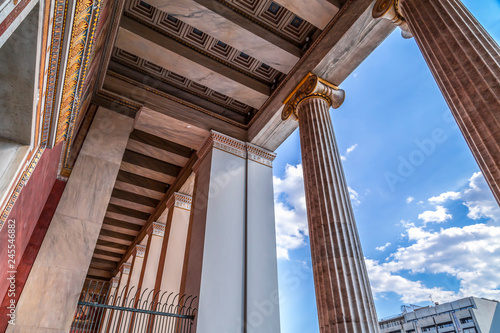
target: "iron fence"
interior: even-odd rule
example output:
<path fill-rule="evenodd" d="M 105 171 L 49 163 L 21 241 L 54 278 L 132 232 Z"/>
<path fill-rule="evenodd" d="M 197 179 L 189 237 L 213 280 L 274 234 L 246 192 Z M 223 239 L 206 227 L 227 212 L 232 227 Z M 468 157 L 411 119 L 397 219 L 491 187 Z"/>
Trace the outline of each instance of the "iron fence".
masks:
<path fill-rule="evenodd" d="M 146 289 L 142 290 L 133 287 L 129 288 L 125 287 L 112 289 L 107 282 L 91 280 L 86 283 L 81 294 L 71 327 L 70 333 L 152 333 L 156 332 L 175 333 L 191 333 L 194 317 L 197 309 L 193 307 L 196 297 Z"/>

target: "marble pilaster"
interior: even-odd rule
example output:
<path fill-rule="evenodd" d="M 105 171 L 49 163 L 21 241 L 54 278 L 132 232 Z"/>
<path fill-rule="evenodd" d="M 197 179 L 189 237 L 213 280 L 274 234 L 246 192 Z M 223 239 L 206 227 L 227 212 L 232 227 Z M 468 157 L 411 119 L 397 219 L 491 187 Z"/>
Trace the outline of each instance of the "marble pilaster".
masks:
<path fill-rule="evenodd" d="M 370 287 L 347 186 L 329 112 L 330 107 L 338 108 L 346 97 L 343 91 L 314 75 L 310 75 L 304 79 L 296 92 L 288 99 L 282 115 L 284 120 L 292 116 L 298 119 L 300 132 L 301 146 L 312 261 L 319 320 L 320 332 L 342 332 L 371 333 L 378 332 L 378 325 Z"/>
<path fill-rule="evenodd" d="M 66 186 L 19 300 L 17 311 L 18 319 L 15 326 L 9 325 L 7 332 L 38 332 L 47 330 L 64 331 L 69 330 L 97 240 L 121 161 L 133 123 L 133 119 L 102 108 L 99 108 Z M 112 150 L 112 154 L 105 153 Z M 51 303 L 50 307 L 44 306 Z"/>
<path fill-rule="evenodd" d="M 459 0 L 439 0 L 431 1 L 409 0 L 396 0 L 386 1 L 378 0 L 374 7 L 373 16 L 394 20 L 394 16 L 406 23 L 414 37 L 451 111 L 498 203 L 500 204 L 500 54 L 500 47 Z"/>

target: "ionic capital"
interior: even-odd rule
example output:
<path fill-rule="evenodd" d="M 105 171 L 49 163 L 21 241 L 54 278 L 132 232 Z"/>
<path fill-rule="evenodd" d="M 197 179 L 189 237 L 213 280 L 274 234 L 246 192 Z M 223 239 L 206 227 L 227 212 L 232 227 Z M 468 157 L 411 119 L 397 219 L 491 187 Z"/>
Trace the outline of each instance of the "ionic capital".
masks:
<path fill-rule="evenodd" d="M 345 92 L 334 85 L 324 80 L 313 74 L 309 73 L 301 82 L 296 89 L 285 101 L 285 106 L 282 112 L 282 120 L 285 121 L 293 115 L 297 121 L 298 117 L 298 106 L 304 101 L 314 98 L 324 99 L 330 107 L 337 108 L 341 106 L 345 98 Z"/>
<path fill-rule="evenodd" d="M 401 28 L 403 38 L 408 39 L 414 37 L 406 21 L 401 13 L 400 8 L 400 0 L 377 0 L 373 8 L 372 15 L 375 18 L 382 18 L 387 19 L 391 21 Z"/>

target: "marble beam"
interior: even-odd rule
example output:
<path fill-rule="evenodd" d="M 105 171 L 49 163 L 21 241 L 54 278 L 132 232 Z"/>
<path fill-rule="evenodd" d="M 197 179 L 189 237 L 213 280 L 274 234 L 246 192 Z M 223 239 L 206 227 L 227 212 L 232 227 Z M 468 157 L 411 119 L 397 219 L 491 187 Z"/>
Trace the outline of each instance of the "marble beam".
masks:
<path fill-rule="evenodd" d="M 334 5 L 326 0 L 314 0 L 310 1 L 296 0 L 276 0 L 275 2 L 279 4 L 297 15 L 308 22 L 320 29 L 323 30 L 326 26 L 333 18 L 338 11 L 339 11 L 339 7 Z"/>
<path fill-rule="evenodd" d="M 133 120 L 127 117 L 105 109 L 99 108 L 68 181 L 24 288 L 17 307 L 17 321 L 15 326 L 9 325 L 7 332 L 69 331 L 76 307 L 94 251 L 108 203 L 132 126 Z"/>
<path fill-rule="evenodd" d="M 208 0 L 150 0 L 149 3 L 161 10 L 227 44 L 278 70 L 283 73 L 288 73 L 297 62 L 301 56 L 301 50 L 297 47 L 279 37 L 274 35 L 264 28 L 216 1 Z"/>
<path fill-rule="evenodd" d="M 270 94 L 270 88 L 265 84 L 255 79 L 251 78 L 212 59 L 201 54 L 193 53 L 190 48 L 176 41 L 165 36 L 160 33 L 129 18 L 123 16 L 118 33 L 115 46 L 180 75 L 253 107 L 258 108 L 263 104 Z"/>

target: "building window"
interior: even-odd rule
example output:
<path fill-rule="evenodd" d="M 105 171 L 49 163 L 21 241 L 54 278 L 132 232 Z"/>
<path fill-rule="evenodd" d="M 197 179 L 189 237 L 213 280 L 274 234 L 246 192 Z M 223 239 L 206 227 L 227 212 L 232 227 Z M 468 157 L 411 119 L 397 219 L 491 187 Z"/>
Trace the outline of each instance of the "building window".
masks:
<path fill-rule="evenodd" d="M 453 325 L 453 323 L 452 322 L 448 322 L 446 323 L 440 324 L 437 326 L 438 328 L 439 329 L 448 327 L 452 327 Z"/>
<path fill-rule="evenodd" d="M 463 333 L 477 333 L 477 332 L 476 328 L 465 328 L 467 329 L 463 329 Z"/>
<path fill-rule="evenodd" d="M 469 323 L 473 322 L 473 321 L 472 317 L 470 317 L 466 318 L 460 319 L 460 323 L 462 324 Z"/>
<path fill-rule="evenodd" d="M 435 326 L 427 326 L 429 327 L 424 327 L 422 328 L 422 332 L 434 332 L 436 330 Z"/>

